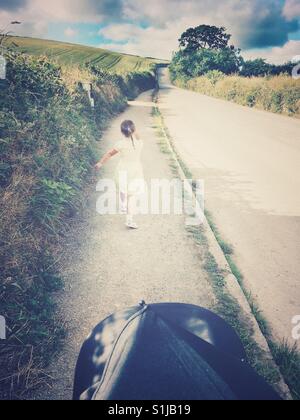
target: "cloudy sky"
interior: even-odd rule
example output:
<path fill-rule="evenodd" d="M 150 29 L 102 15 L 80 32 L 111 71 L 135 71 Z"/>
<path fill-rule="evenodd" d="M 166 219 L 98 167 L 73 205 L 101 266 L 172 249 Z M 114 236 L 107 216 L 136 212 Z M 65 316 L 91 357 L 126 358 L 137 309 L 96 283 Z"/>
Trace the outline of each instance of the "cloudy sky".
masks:
<path fill-rule="evenodd" d="M 287 61 L 300 54 L 300 0 L 0 0 L 0 27 L 4 27 L 9 21 L 18 20 L 23 22 L 22 26 L 12 28 L 17 34 L 58 40 L 102 47 L 122 52 L 162 58 L 170 58 L 173 51 L 178 48 L 178 39 L 182 32 L 189 27 L 201 24 L 212 24 L 218 26 L 225 26 L 232 35 L 235 45 L 242 48 L 246 57 L 263 57 L 275 63 Z"/>

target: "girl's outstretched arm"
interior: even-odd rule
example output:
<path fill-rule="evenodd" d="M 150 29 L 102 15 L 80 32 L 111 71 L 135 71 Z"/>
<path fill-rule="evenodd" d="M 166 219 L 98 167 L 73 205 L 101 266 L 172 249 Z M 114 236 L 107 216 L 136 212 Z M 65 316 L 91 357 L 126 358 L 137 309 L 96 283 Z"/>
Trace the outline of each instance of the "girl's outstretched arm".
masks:
<path fill-rule="evenodd" d="M 113 150 L 108 151 L 99 162 L 95 165 L 95 169 L 99 170 L 100 169 L 102 168 L 104 164 L 108 161 L 114 156 L 119 153 L 116 149 L 111 149 Z"/>

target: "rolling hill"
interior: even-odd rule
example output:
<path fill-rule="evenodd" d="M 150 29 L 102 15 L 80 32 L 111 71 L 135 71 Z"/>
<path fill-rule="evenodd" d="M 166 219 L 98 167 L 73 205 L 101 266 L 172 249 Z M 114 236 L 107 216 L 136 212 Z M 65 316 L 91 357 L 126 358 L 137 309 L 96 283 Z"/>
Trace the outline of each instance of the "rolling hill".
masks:
<path fill-rule="evenodd" d="M 15 43 L 20 51 L 32 55 L 45 55 L 51 59 L 61 64 L 68 65 L 75 65 L 79 66 L 87 64 L 92 64 L 104 69 L 122 73 L 133 71 L 137 71 L 139 72 L 151 70 L 153 64 L 160 63 L 166 63 L 166 61 L 150 58 L 145 58 L 137 56 L 112 52 L 108 50 L 92 47 L 55 41 L 23 37 L 11 37 L 8 43 Z"/>

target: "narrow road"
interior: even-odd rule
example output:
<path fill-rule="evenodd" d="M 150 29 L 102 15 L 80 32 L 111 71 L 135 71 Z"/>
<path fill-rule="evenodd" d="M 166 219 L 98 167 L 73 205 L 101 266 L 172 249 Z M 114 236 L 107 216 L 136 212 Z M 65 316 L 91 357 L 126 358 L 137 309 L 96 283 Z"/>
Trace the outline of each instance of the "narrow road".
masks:
<path fill-rule="evenodd" d="M 300 120 L 248 108 L 181 89 L 171 86 L 167 69 L 163 69 L 160 75 L 160 107 L 167 126 L 179 153 L 196 178 L 204 179 L 206 186 L 206 208 L 211 212 L 223 238 L 234 246 L 235 259 L 245 278 L 246 283 L 269 322 L 277 339 L 288 339 L 293 345 L 292 330 L 292 318 L 300 313 L 300 127 Z"/>
<path fill-rule="evenodd" d="M 206 273 L 201 267 L 198 248 L 185 229 L 185 217 L 175 215 L 139 216 L 137 220 L 141 226 L 139 231 L 129 231 L 124 227 L 125 216 L 100 216 L 96 211 L 96 202 L 100 194 L 94 192 L 90 201 L 84 223 L 79 223 L 77 228 L 67 240 L 65 261 L 62 270 L 65 279 L 66 289 L 58 298 L 58 306 L 61 310 L 62 317 L 66 320 L 68 328 L 67 342 L 62 352 L 49 369 L 49 375 L 54 379 L 53 387 L 35 394 L 34 399 L 67 400 L 72 398 L 73 377 L 77 358 L 81 345 L 92 329 L 102 320 L 114 312 L 135 305 L 143 299 L 148 303 L 165 302 L 179 302 L 195 304 L 209 308 L 214 304 L 213 293 Z M 140 96 L 135 102 L 131 103 L 127 111 L 114 121 L 102 140 L 103 151 L 113 146 L 120 138 L 120 124 L 125 119 L 133 119 L 145 144 L 143 160 L 147 179 L 172 179 L 173 175 L 169 166 L 168 157 L 162 154 L 158 145 L 157 133 L 153 127 L 151 91 Z M 115 158 L 107 166 L 101 176 L 108 178 L 112 177 L 119 158 Z"/>

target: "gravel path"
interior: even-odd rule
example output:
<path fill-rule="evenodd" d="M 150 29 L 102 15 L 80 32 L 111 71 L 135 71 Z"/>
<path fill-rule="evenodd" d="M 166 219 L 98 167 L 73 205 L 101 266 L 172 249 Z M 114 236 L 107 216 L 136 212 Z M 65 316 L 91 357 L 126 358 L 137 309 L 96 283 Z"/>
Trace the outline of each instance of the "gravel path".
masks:
<path fill-rule="evenodd" d="M 184 223 L 184 217 L 172 215 L 166 216 L 139 216 L 138 221 L 141 229 L 137 231 L 127 231 L 124 226 L 124 216 L 99 216 L 96 211 L 96 202 L 99 193 L 94 192 L 91 197 L 84 223 L 79 223 L 69 240 L 66 249 L 64 276 L 66 283 L 66 290 L 57 298 L 62 315 L 68 324 L 69 334 L 68 339 L 62 352 L 49 369 L 49 374 L 55 379 L 52 389 L 42 390 L 33 397 L 37 399 L 71 400 L 75 364 L 82 342 L 97 323 L 115 311 L 135 305 L 142 299 L 149 303 L 162 302 L 182 302 L 211 307 L 214 301 L 213 295 L 206 272 L 201 268 L 200 253 L 194 242 L 187 234 Z M 162 154 L 157 144 L 156 132 L 153 128 L 151 93 L 147 92 L 140 96 L 137 101 L 133 102 L 124 114 L 114 120 L 102 141 L 103 149 L 109 148 L 120 138 L 119 127 L 123 119 L 134 119 L 145 144 L 143 159 L 147 179 L 156 178 L 173 178 L 166 155 Z M 107 165 L 104 176 L 110 176 L 113 172 L 118 158 Z"/>

